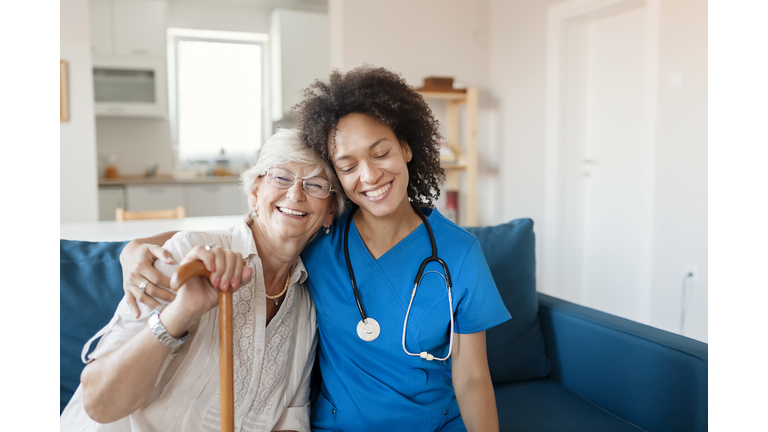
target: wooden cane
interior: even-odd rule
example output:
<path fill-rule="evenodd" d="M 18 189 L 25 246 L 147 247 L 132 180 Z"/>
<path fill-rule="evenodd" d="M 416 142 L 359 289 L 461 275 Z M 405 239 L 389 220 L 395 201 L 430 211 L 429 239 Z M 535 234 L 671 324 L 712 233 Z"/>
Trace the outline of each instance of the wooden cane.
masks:
<path fill-rule="evenodd" d="M 219 291 L 219 328 L 220 350 L 220 394 L 221 432 L 234 432 L 234 404 L 233 371 L 232 293 Z M 206 269 L 204 263 L 200 261 L 195 261 L 180 266 L 171 278 L 171 289 L 176 291 L 191 278 L 197 276 L 210 277 L 211 272 Z"/>

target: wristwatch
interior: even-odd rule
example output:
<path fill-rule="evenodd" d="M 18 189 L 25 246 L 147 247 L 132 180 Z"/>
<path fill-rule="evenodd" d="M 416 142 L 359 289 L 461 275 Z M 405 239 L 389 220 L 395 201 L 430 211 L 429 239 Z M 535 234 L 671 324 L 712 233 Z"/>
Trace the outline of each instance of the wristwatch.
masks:
<path fill-rule="evenodd" d="M 170 335 L 160 320 L 159 315 L 166 306 L 167 305 L 160 305 L 151 312 L 148 322 L 150 328 L 153 333 L 163 345 L 172 349 L 178 347 L 191 337 L 187 330 L 180 338 L 176 338 Z"/>

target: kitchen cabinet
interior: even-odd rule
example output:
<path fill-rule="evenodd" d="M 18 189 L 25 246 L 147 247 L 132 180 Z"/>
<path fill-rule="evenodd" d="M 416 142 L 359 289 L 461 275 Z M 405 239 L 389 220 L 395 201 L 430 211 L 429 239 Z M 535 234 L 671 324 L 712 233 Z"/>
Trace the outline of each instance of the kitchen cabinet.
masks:
<path fill-rule="evenodd" d="M 168 111 L 166 65 L 166 60 L 148 59 L 105 58 L 93 57 L 94 113 L 98 116 L 112 116 L 167 117 Z"/>
<path fill-rule="evenodd" d="M 116 219 L 116 215 L 115 211 L 118 207 L 125 208 L 125 196 L 123 187 L 99 187 L 98 196 L 99 221 L 113 221 Z"/>
<path fill-rule="evenodd" d="M 112 18 L 112 0 L 89 0 L 90 24 L 90 32 L 92 52 L 93 55 L 109 55 L 113 53 Z"/>
<path fill-rule="evenodd" d="M 114 0 L 114 47 L 116 55 L 163 58 L 166 56 L 166 33 L 167 27 L 166 23 L 167 5 L 165 1 L 157 0 Z"/>
<path fill-rule="evenodd" d="M 125 187 L 126 197 L 126 209 L 132 211 L 141 211 L 165 209 L 171 209 L 180 206 L 185 206 L 185 185 L 164 185 L 129 185 Z"/>
<path fill-rule="evenodd" d="M 166 0 L 90 0 L 90 21 L 92 52 L 94 56 L 108 56 L 124 58 L 151 58 L 162 59 L 166 57 L 167 4 Z"/>
<path fill-rule="evenodd" d="M 207 216 L 245 215 L 248 210 L 247 199 L 239 184 L 208 184 L 204 185 L 189 185 L 185 186 L 186 215 L 190 217 Z"/>
<path fill-rule="evenodd" d="M 89 0 L 95 112 L 95 116 L 127 116 L 168 118 L 166 57 L 167 5 L 166 0 Z"/>
<path fill-rule="evenodd" d="M 328 13 L 324 13 L 281 9 L 275 9 L 270 16 L 270 26 L 272 98 L 272 121 L 282 120 L 290 109 L 302 100 L 300 91 L 309 85 L 316 79 L 326 79 L 330 72 L 330 51 Z"/>
<path fill-rule="evenodd" d="M 170 209 L 180 205 L 185 206 L 186 217 L 228 216 L 233 215 L 245 215 L 249 210 L 246 197 L 237 181 L 208 180 L 176 181 L 164 182 L 160 181 L 156 184 L 146 184 L 146 182 L 155 182 L 151 179 L 135 180 L 130 183 L 109 184 L 110 180 L 101 179 L 99 189 L 99 221 L 115 220 L 115 208 L 120 207 L 130 211 L 140 211 Z"/>

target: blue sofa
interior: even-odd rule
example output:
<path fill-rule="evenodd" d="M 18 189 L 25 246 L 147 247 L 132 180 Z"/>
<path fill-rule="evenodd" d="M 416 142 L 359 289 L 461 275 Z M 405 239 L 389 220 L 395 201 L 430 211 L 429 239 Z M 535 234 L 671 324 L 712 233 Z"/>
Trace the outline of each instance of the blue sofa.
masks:
<path fill-rule="evenodd" d="M 535 239 L 531 219 L 519 219 L 497 226 L 468 229 L 480 242 L 502 297 L 512 316 L 511 320 L 487 332 L 488 359 L 495 390 L 501 431 L 541 432 L 548 431 L 707 431 L 708 349 L 706 344 L 538 293 L 535 288 Z M 123 293 L 118 256 L 125 243 L 95 243 L 60 240 L 60 309 L 61 373 L 60 403 L 62 412 L 77 387 L 83 366 L 79 357 L 84 343 L 109 321 Z"/>

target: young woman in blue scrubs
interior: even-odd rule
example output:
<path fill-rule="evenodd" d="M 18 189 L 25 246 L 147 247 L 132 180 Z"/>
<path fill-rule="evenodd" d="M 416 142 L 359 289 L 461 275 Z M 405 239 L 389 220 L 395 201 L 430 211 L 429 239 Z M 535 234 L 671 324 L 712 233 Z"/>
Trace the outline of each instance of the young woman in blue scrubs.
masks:
<path fill-rule="evenodd" d="M 438 184 L 445 178 L 439 163 L 438 124 L 425 102 L 397 75 L 384 69 L 366 66 L 343 73 L 334 70 L 328 82 L 317 82 L 304 92 L 306 97 L 299 108 L 299 126 L 305 141 L 332 164 L 348 198 L 354 206 L 336 221 L 327 235 L 322 233 L 301 253 L 309 274 L 309 288 L 318 311 L 319 344 L 318 355 L 322 379 L 321 391 L 312 408 L 312 430 L 421 431 L 498 431 L 496 406 L 486 355 L 485 330 L 510 319 L 495 285 L 477 239 L 428 206 L 439 196 Z M 408 312 L 414 281 L 421 262 L 432 255 L 431 240 L 418 212 L 424 213 L 432 229 L 439 257 L 447 264 L 452 281 L 453 340 L 451 345 L 451 316 L 443 267 L 434 261 L 425 267 L 423 280 Z M 373 341 L 362 340 L 357 331 L 361 316 L 350 281 L 349 266 L 353 272 L 364 314 L 378 321 L 381 334 Z M 450 358 L 444 361 L 424 359 L 417 354 L 425 352 L 439 359 L 447 356 L 450 348 Z M 407 331 L 403 343 L 403 324 L 408 311 Z M 345 234 L 348 238 L 348 255 L 344 251 Z"/>
<path fill-rule="evenodd" d="M 366 66 L 343 73 L 333 71 L 328 82 L 316 82 L 305 91 L 305 99 L 299 107 L 299 125 L 304 141 L 331 163 L 352 206 L 325 233 L 321 232 L 301 255 L 309 275 L 309 286 L 316 308 L 320 336 L 317 354 L 322 378 L 320 393 L 312 407 L 311 426 L 315 431 L 498 431 L 498 418 L 486 354 L 485 331 L 511 318 L 497 290 L 477 239 L 448 220 L 430 205 L 439 197 L 439 185 L 444 179 L 437 146 L 439 139 L 438 124 L 425 102 L 401 77 L 385 69 Z M 141 243 L 161 244 L 166 233 L 128 246 L 121 256 L 124 267 L 135 269 L 124 275 L 127 294 L 136 291 L 132 279 L 164 282 L 153 273 L 151 259 L 165 256 L 156 246 L 136 246 Z M 422 261 L 432 255 L 431 240 L 419 213 L 425 216 L 433 232 L 438 256 L 445 262 L 452 278 L 451 302 L 447 294 L 444 268 L 434 261 L 425 266 L 424 277 L 411 304 L 414 281 Z M 357 332 L 361 317 L 348 268 L 352 268 L 362 310 L 379 324 L 379 335 L 372 341 L 363 340 Z M 405 340 L 402 335 L 406 312 L 408 316 Z M 348 254 L 344 253 L 344 237 L 348 237 Z M 168 295 L 160 289 L 149 294 Z M 435 359 L 421 358 L 422 351 Z M 145 294 L 139 300 L 151 301 Z"/>

